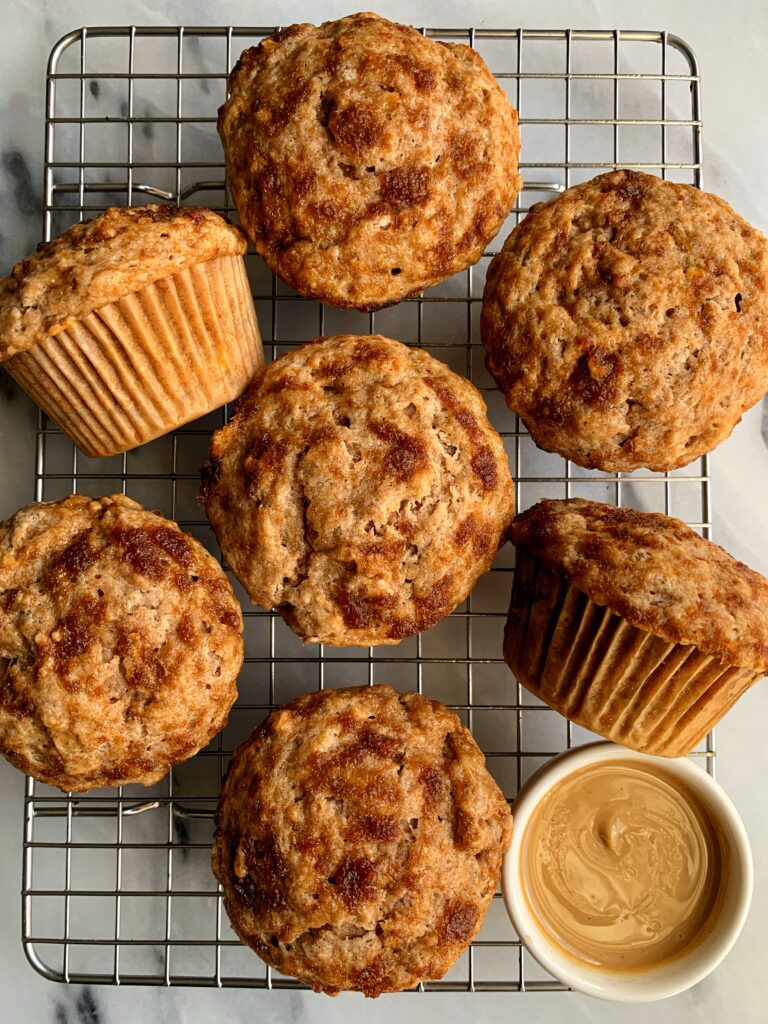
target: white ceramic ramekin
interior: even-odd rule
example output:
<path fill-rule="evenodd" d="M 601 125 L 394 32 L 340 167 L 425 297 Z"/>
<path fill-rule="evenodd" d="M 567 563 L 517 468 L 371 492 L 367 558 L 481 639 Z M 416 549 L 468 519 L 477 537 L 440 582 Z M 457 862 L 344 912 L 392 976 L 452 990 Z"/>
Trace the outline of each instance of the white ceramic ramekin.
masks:
<path fill-rule="evenodd" d="M 514 830 L 512 842 L 503 864 L 502 887 L 506 907 L 525 949 L 552 975 L 575 990 L 603 999 L 625 1002 L 646 1002 L 666 998 L 686 990 L 700 981 L 717 967 L 731 949 L 741 931 L 749 909 L 753 885 L 752 857 L 744 825 L 729 798 L 704 770 L 685 758 L 675 760 L 642 754 L 608 742 L 597 742 L 570 750 L 546 763 L 522 788 L 514 803 Z M 677 777 L 696 794 L 718 828 L 728 852 L 728 881 L 715 928 L 708 936 L 679 958 L 654 967 L 623 973 L 582 966 L 554 944 L 540 924 L 524 895 L 523 854 L 528 822 L 543 796 L 567 776 L 586 766 L 606 761 L 641 762 Z"/>

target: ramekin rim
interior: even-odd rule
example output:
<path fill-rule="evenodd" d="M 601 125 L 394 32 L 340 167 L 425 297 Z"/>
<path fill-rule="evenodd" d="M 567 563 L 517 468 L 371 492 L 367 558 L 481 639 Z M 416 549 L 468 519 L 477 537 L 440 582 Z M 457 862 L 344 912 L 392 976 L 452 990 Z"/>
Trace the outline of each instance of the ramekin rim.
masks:
<path fill-rule="evenodd" d="M 554 757 L 540 767 L 521 788 L 513 803 L 514 824 L 512 841 L 502 863 L 502 894 L 505 907 L 525 949 L 553 976 L 575 990 L 602 999 L 624 1002 L 644 1002 L 664 999 L 687 990 L 715 970 L 732 948 L 743 928 L 751 903 L 753 884 L 753 860 L 747 833 L 739 813 L 723 788 L 702 768 L 687 758 L 670 759 L 638 752 L 608 741 L 599 740 L 572 748 Z M 732 872 L 738 868 L 742 884 L 727 898 L 730 909 L 728 928 L 721 934 L 715 933 L 676 960 L 645 971 L 621 973 L 579 967 L 578 962 L 561 953 L 539 928 L 530 928 L 536 919 L 517 881 L 522 877 L 521 858 L 527 824 L 540 799 L 563 779 L 587 765 L 614 760 L 634 761 L 654 765 L 683 779 L 697 794 L 724 834 L 733 859 Z"/>

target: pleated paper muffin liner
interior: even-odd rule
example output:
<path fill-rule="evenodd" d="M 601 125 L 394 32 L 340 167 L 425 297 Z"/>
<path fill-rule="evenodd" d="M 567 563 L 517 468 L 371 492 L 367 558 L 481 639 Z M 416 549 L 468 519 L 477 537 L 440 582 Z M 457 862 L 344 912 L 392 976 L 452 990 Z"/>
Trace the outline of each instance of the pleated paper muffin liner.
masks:
<path fill-rule="evenodd" d="M 263 350 L 243 257 L 224 256 L 184 269 L 90 313 L 8 360 L 4 364 L 15 379 L 89 457 L 102 457 L 122 452 L 152 440 L 239 397 L 263 362 Z"/>
<path fill-rule="evenodd" d="M 561 574 L 548 568 L 523 549 L 518 547 L 514 582 L 504 639 L 504 658 L 522 685 L 569 720 L 626 747 L 651 754 L 677 758 L 690 752 L 740 697 L 764 673 L 729 665 L 690 646 L 670 642 L 629 624 L 622 617 L 597 604 Z"/>

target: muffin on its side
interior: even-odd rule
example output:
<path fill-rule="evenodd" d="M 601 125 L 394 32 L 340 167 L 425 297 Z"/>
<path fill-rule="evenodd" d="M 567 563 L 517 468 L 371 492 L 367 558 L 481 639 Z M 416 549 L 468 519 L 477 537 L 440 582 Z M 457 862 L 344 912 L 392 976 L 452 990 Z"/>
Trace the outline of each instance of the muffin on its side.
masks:
<path fill-rule="evenodd" d="M 755 681 L 768 672 L 768 581 L 675 518 L 580 499 L 543 500 L 516 518 L 510 532 L 517 549 L 517 564 L 504 641 L 504 657 L 518 680 L 537 696 L 571 720 L 611 740 L 647 753 L 675 757 L 689 753 Z"/>
<path fill-rule="evenodd" d="M 59 501 L 27 506 L 0 524 L 0 751 L 20 770 L 51 786 L 79 791 L 134 782 L 152 784 L 207 743 L 225 724 L 236 695 L 236 680 L 243 658 L 242 613 L 218 561 L 174 523 L 119 494 L 97 500 L 76 494 Z"/>
<path fill-rule="evenodd" d="M 313 341 L 278 358 L 257 375 L 230 423 L 215 433 L 200 495 L 229 565 L 256 604 L 277 610 L 304 641 L 341 645 L 391 644 L 433 625 L 466 598 L 479 576 L 489 569 L 514 512 L 514 491 L 502 440 L 489 424 L 483 399 L 472 384 L 423 351 L 386 338 L 344 335 Z"/>
<path fill-rule="evenodd" d="M 768 241 L 717 196 L 627 169 L 609 173 L 573 187 L 549 203 L 536 205 L 509 237 L 488 270 L 480 327 L 488 364 L 512 410 L 521 416 L 538 447 L 561 454 L 584 467 L 627 472 L 643 466 L 660 471 L 684 466 L 727 439 L 742 415 L 768 391 Z"/>
<path fill-rule="evenodd" d="M 305 694 L 271 715 L 234 754 L 219 800 L 213 849 L 213 871 L 224 889 L 226 909 L 234 930 L 270 965 L 329 995 L 351 989 L 374 997 L 444 975 L 477 933 L 499 880 L 502 858 L 511 840 L 512 820 L 506 801 L 485 766 L 483 755 L 456 715 L 435 701 L 380 685 Z"/>
<path fill-rule="evenodd" d="M 304 295 L 337 306 L 373 309 L 399 301 L 475 263 L 503 223 L 522 184 L 517 165 L 520 146 L 517 114 L 480 56 L 466 45 L 441 43 L 370 13 L 360 13 L 318 26 L 295 24 L 243 53 L 230 76 L 228 100 L 219 112 L 219 131 L 225 151 L 229 184 L 245 230 L 271 269 Z"/>
<path fill-rule="evenodd" d="M 243 256 L 248 246 L 242 233 L 209 209 L 150 205 L 136 208 L 112 208 L 88 222 L 73 225 L 61 237 L 40 246 L 33 256 L 18 263 L 7 278 L 0 279 L 0 359 L 8 371 L 88 456 L 101 457 L 124 451 L 162 435 L 238 397 L 264 358 Z"/>

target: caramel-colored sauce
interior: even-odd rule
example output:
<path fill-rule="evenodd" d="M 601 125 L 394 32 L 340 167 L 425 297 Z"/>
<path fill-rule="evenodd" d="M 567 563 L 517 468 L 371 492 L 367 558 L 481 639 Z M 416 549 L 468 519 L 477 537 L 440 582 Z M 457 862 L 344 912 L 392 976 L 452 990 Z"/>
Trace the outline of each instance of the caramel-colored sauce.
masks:
<path fill-rule="evenodd" d="M 695 794 L 669 773 L 629 761 L 596 763 L 573 773 L 547 793 L 529 821 L 523 841 L 523 882 L 529 904 L 547 933 L 567 954 L 588 966 L 620 971 L 651 967 L 677 957 L 704 938 L 714 926 L 724 885 L 725 852 L 715 827 Z"/>

